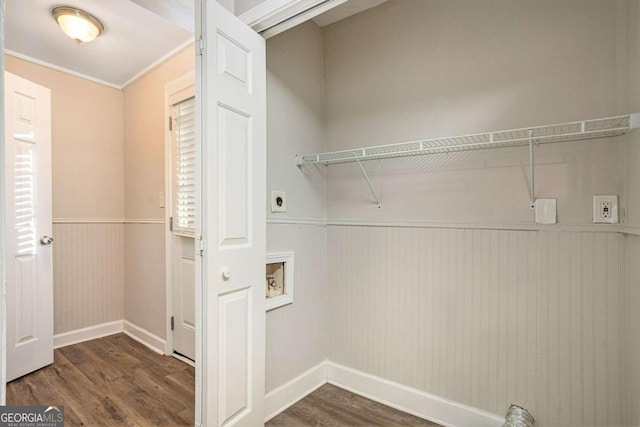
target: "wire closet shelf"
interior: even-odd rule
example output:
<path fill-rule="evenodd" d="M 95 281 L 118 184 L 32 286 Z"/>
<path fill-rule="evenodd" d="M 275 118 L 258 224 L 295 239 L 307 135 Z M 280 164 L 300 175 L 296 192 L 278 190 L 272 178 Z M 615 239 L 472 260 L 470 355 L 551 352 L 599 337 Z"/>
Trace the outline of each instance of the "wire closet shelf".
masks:
<path fill-rule="evenodd" d="M 612 137 L 624 135 L 627 131 L 640 126 L 640 113 L 557 124 L 450 137 L 438 138 L 375 146 L 316 154 L 302 155 L 296 155 L 296 165 L 301 166 L 307 164 L 321 164 L 328 165 L 342 163 L 401 157 L 498 148 L 555 143 L 570 141 Z"/>

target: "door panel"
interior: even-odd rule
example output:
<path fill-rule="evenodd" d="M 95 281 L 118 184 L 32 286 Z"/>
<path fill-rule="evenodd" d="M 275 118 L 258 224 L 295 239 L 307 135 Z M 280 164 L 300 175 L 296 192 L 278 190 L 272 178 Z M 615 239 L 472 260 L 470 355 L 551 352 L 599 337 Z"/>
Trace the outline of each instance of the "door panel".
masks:
<path fill-rule="evenodd" d="M 195 284 L 195 259 L 193 256 L 189 257 L 183 256 L 181 259 L 181 275 L 182 282 L 192 284 L 188 287 L 183 287 L 183 293 L 181 297 L 182 311 L 183 315 L 182 324 L 186 327 L 195 329 L 195 293 L 193 284 Z M 193 248 L 193 242 L 191 242 L 189 246 Z"/>
<path fill-rule="evenodd" d="M 9 73 L 5 72 L 5 117 L 6 209 L 7 303 L 7 381 L 20 377 L 53 362 L 53 301 L 52 248 L 50 244 L 41 243 L 41 237 L 52 235 L 51 192 L 51 126 L 50 93 L 48 89 Z"/>
<path fill-rule="evenodd" d="M 219 297 L 219 335 L 220 339 L 219 360 L 219 389 L 220 401 L 219 425 L 223 425 L 226 420 L 242 416 L 243 412 L 251 410 L 251 401 L 252 394 L 250 389 L 252 382 L 249 378 L 252 349 L 250 309 L 251 305 L 251 288 L 246 288 Z"/>
<path fill-rule="evenodd" d="M 237 44 L 230 38 L 224 35 L 224 33 L 219 33 L 217 38 L 218 42 L 218 71 L 219 75 L 227 78 L 232 84 L 236 84 L 250 92 L 249 82 L 250 66 L 250 53 L 245 50 L 241 45 Z"/>
<path fill-rule="evenodd" d="M 202 1 L 202 29 L 204 44 L 201 79 L 202 89 L 202 132 L 201 143 L 203 163 L 200 170 L 206 190 L 200 193 L 202 204 L 202 227 L 206 248 L 203 258 L 203 291 L 205 298 L 203 313 L 206 370 L 203 377 L 203 424 L 210 426 L 256 426 L 264 423 L 265 323 L 264 274 L 266 254 L 266 221 L 265 217 L 266 177 L 266 72 L 264 39 L 214 1 Z"/>
<path fill-rule="evenodd" d="M 172 243 L 171 254 L 173 262 L 172 268 L 173 308 L 174 323 L 173 338 L 173 350 L 178 353 L 195 361 L 195 275 L 194 238 L 172 234 Z"/>
<path fill-rule="evenodd" d="M 218 106 L 218 145 L 219 149 L 218 166 L 219 184 L 220 182 L 219 225 L 220 246 L 226 246 L 244 244 L 249 244 L 249 221 L 251 203 L 250 196 L 250 176 L 248 172 L 248 164 L 250 160 L 251 142 L 249 138 L 251 134 L 251 119 L 243 114 L 234 111 L 225 106 Z"/>

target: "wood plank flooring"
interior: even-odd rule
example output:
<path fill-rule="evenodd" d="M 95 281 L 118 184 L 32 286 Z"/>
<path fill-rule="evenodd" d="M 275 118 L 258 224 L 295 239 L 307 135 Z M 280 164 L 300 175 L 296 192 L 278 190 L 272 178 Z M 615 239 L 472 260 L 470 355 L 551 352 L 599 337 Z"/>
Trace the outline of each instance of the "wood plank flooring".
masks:
<path fill-rule="evenodd" d="M 194 368 L 171 357 L 159 355 L 123 334 L 119 334 L 58 349 L 54 353 L 54 364 L 7 384 L 7 405 L 64 405 L 66 426 L 193 426 L 195 393 Z M 411 426 L 436 426 L 436 424 L 393 409 L 334 386 L 326 384 L 266 423 L 267 427 L 299 427 L 306 426 L 321 427 L 383 426 L 388 427 Z"/>
<path fill-rule="evenodd" d="M 7 384 L 7 405 L 65 405 L 65 426 L 193 426 L 195 393 L 194 368 L 174 358 L 157 354 L 123 334 L 106 337 L 54 350 L 54 364 Z"/>
<path fill-rule="evenodd" d="M 324 426 L 329 427 L 374 426 L 394 427 L 405 426 L 437 426 L 437 424 L 394 409 L 373 401 L 332 385 L 326 384 L 269 421 L 265 426 L 270 427 L 295 427 L 310 426 L 317 427 Z"/>

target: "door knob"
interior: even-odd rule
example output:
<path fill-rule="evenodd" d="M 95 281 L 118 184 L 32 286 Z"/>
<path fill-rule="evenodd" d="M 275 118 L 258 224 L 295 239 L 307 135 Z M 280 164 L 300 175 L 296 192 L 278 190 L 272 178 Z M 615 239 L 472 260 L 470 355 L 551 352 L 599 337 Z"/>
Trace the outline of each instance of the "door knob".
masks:
<path fill-rule="evenodd" d="M 40 243 L 43 245 L 49 245 L 53 243 L 54 242 L 54 238 L 47 236 L 43 236 L 42 238 L 41 236 Z"/>
<path fill-rule="evenodd" d="M 228 267 L 224 267 L 221 272 L 222 276 L 225 281 L 230 279 L 231 275 L 231 272 L 229 268 Z"/>

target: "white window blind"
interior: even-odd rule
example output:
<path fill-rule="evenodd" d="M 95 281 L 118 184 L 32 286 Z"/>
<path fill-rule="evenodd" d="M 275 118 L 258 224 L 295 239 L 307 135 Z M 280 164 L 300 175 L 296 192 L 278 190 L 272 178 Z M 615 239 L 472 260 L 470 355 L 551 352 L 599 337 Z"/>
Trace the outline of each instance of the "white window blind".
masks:
<path fill-rule="evenodd" d="M 194 236 L 195 217 L 195 99 L 192 97 L 172 106 L 172 141 L 174 158 L 173 189 L 173 233 Z"/>
<path fill-rule="evenodd" d="M 17 255 L 35 255 L 36 251 L 35 203 L 35 165 L 34 152 L 29 148 L 19 147 L 15 159 L 14 173 L 15 187 L 15 223 L 17 243 Z"/>

